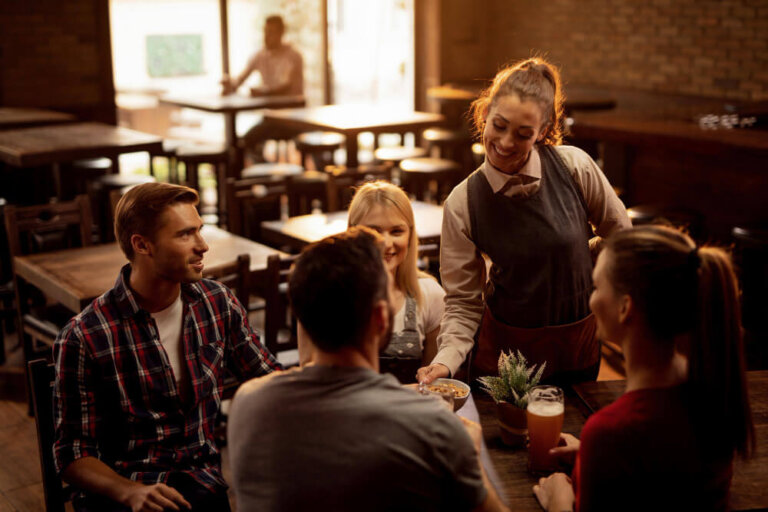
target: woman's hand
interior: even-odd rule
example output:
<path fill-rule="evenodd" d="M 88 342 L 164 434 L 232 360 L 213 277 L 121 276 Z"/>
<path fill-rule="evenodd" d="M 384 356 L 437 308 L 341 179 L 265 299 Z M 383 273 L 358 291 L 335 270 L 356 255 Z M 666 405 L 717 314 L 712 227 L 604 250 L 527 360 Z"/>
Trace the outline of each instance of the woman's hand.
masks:
<path fill-rule="evenodd" d="M 435 363 L 419 369 L 416 374 L 417 382 L 427 384 L 431 383 L 438 378 L 446 378 L 450 376 L 450 371 L 446 366 L 440 363 Z"/>
<path fill-rule="evenodd" d="M 580 441 L 573 435 L 566 433 L 560 433 L 560 440 L 557 447 L 550 449 L 549 454 L 557 458 L 560 463 L 572 468 L 575 463 L 575 458 L 580 446 Z"/>
<path fill-rule="evenodd" d="M 563 473 L 554 473 L 548 477 L 539 479 L 539 484 L 533 486 L 533 491 L 540 504 L 544 510 L 554 512 L 572 511 L 575 498 L 571 480 L 568 476 Z"/>

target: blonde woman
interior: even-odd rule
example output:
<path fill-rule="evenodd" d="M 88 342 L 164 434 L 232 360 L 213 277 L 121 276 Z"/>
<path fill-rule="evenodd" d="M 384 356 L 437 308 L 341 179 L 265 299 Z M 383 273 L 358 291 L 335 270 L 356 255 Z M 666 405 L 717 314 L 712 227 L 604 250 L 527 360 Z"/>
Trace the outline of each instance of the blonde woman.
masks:
<path fill-rule="evenodd" d="M 415 382 L 416 369 L 430 362 L 436 353 L 436 341 L 444 308 L 443 301 L 445 292 L 435 279 L 417 269 L 418 238 L 414 225 L 414 216 L 409 199 L 402 189 L 388 182 L 376 181 L 365 184 L 358 189 L 349 207 L 349 227 L 361 225 L 374 229 L 383 237 L 385 266 L 389 272 L 393 288 L 393 304 L 395 312 L 392 339 L 380 360 L 382 372 L 391 372 L 403 382 Z"/>

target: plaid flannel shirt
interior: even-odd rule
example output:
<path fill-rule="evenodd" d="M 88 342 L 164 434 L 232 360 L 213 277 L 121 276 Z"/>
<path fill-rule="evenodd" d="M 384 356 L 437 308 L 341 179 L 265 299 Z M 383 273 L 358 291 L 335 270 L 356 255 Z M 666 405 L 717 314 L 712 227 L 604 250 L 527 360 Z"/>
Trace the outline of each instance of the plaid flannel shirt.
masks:
<path fill-rule="evenodd" d="M 182 401 L 167 355 L 160 342 L 156 324 L 148 312 L 140 308 L 129 286 L 130 264 L 121 270 L 114 288 L 95 300 L 70 322 L 60 333 L 54 345 L 56 376 L 54 391 L 55 438 L 54 455 L 59 473 L 76 459 L 89 456 L 100 459 L 125 477 L 148 484 L 167 481 L 168 471 L 184 471 L 210 490 L 226 488 L 220 465 L 220 454 L 213 435 L 214 423 L 220 408 L 225 368 L 244 379 L 266 374 L 281 367 L 261 342 L 248 323 L 246 312 L 228 288 L 217 282 L 204 279 L 193 284 L 182 284 L 183 317 L 182 332 L 183 361 L 189 373 L 191 391 L 188 401 Z"/>

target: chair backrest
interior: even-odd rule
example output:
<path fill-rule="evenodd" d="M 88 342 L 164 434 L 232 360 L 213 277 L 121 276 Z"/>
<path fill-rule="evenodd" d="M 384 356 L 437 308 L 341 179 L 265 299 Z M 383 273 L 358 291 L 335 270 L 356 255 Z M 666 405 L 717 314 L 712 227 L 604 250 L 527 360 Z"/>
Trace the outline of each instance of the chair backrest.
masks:
<path fill-rule="evenodd" d="M 290 216 L 294 216 L 310 214 L 316 209 L 323 211 L 330 211 L 329 208 L 327 194 L 327 186 L 329 179 L 328 173 L 320 171 L 307 171 L 302 174 L 295 176 L 290 176 L 286 178 L 286 192 L 288 197 L 288 201 Z"/>
<path fill-rule="evenodd" d="M 327 197 L 328 211 L 338 211 L 347 208 L 353 197 L 355 192 L 355 188 L 366 182 L 378 180 L 391 181 L 392 173 L 392 164 L 378 164 L 374 165 L 364 165 L 354 168 L 347 168 L 343 166 L 326 167 L 329 178 L 327 185 Z"/>
<path fill-rule="evenodd" d="M 92 215 L 88 195 L 79 195 L 73 201 L 31 206 L 18 207 L 11 205 L 7 205 L 4 210 L 4 217 L 10 254 L 14 256 L 78 246 L 88 246 L 92 244 Z M 79 243 L 73 243 L 73 238 L 75 234 L 79 235 Z"/>
<path fill-rule="evenodd" d="M 264 344 L 272 354 L 277 355 L 278 352 L 297 348 L 296 326 L 292 316 L 291 322 L 287 321 L 288 312 L 286 287 L 291 266 L 295 258 L 282 258 L 278 255 L 272 255 L 268 257 L 267 269 L 263 280 L 261 293 L 266 302 L 265 311 Z M 287 327 L 291 335 L 287 339 L 279 339 L 280 330 Z"/>
<path fill-rule="evenodd" d="M 53 384 L 55 376 L 55 369 L 53 365 L 42 359 L 38 359 L 28 362 L 28 371 L 33 401 L 33 408 L 37 431 L 39 453 L 42 472 L 46 512 L 64 512 L 68 492 L 66 492 L 61 480 L 56 471 L 53 455 L 54 434 L 53 395 Z"/>
<path fill-rule="evenodd" d="M 281 197 L 286 194 L 286 184 L 284 179 L 278 179 L 268 176 L 260 177 L 240 179 L 228 178 L 226 185 L 226 197 L 229 210 L 227 228 L 232 233 L 255 240 L 260 240 L 260 222 L 264 220 L 274 220 L 280 218 Z"/>
<path fill-rule="evenodd" d="M 244 308 L 247 308 L 250 295 L 250 256 L 246 253 L 238 256 L 236 260 L 228 264 L 211 269 L 205 269 L 203 274 L 205 278 L 216 280 L 229 287 L 234 293 Z"/>

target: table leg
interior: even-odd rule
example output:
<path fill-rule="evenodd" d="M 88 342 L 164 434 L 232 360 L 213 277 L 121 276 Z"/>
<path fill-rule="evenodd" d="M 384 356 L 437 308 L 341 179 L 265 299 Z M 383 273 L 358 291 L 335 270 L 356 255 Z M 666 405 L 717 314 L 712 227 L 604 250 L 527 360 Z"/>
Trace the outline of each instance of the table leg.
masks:
<path fill-rule="evenodd" d="M 346 133 L 346 142 L 345 144 L 347 156 L 346 155 L 347 165 L 348 168 L 355 168 L 359 166 L 358 157 L 358 132 L 351 133 Z"/>
<path fill-rule="evenodd" d="M 236 121 L 236 112 L 224 112 L 225 124 L 225 139 L 229 154 L 228 177 L 238 177 L 244 166 L 244 160 L 243 153 L 237 144 Z"/>

